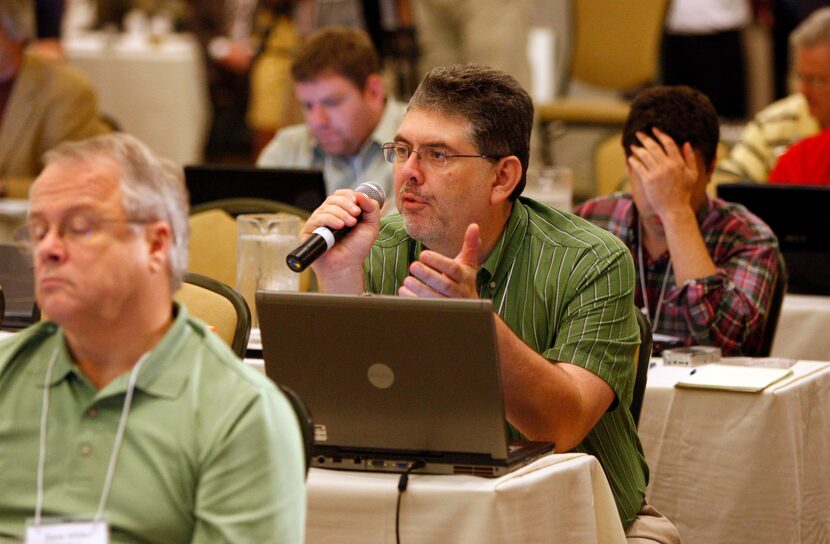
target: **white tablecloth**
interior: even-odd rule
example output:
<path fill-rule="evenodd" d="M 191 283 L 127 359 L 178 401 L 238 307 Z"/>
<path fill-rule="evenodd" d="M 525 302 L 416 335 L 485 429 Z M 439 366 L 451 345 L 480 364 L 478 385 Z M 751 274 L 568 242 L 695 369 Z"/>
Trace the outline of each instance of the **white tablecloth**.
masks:
<path fill-rule="evenodd" d="M 103 33 L 93 33 L 65 38 L 63 45 L 69 61 L 89 78 L 96 90 L 101 110 L 115 119 L 123 130 L 138 137 L 158 153 L 182 165 L 201 161 L 209 120 L 209 102 L 204 64 L 201 51 L 195 39 L 188 35 L 172 35 L 156 46 L 124 36 L 109 36 Z"/>
<path fill-rule="evenodd" d="M 808 360 L 830 361 L 830 297 L 787 294 L 784 299 L 778 325 L 771 352 L 771 356 Z"/>
<path fill-rule="evenodd" d="M 690 370 L 659 365 L 650 369 L 639 430 L 651 472 L 648 501 L 676 524 L 684 544 L 830 543 L 830 363 L 798 361 L 793 367 L 794 375 L 769 387 L 762 393 L 743 393 L 709 390 L 675 388 L 674 384 Z"/>
<path fill-rule="evenodd" d="M 408 544 L 425 543 L 604 543 L 626 542 L 607 479 L 595 457 L 579 454 L 558 454 L 544 457 L 512 473 L 496 479 L 467 476 L 412 475 L 402 499 L 400 521 L 401 542 Z M 398 475 L 355 472 L 311 468 L 308 478 L 308 506 L 307 543 L 394 543 Z"/>

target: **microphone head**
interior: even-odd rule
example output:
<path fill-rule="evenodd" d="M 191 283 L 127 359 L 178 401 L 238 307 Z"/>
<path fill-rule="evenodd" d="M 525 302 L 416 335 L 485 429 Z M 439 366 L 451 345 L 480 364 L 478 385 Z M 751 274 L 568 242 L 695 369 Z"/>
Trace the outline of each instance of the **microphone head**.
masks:
<path fill-rule="evenodd" d="M 355 192 L 359 192 L 378 202 L 380 208 L 384 207 L 386 196 L 384 188 L 379 184 L 372 182 L 363 182 L 355 188 Z"/>

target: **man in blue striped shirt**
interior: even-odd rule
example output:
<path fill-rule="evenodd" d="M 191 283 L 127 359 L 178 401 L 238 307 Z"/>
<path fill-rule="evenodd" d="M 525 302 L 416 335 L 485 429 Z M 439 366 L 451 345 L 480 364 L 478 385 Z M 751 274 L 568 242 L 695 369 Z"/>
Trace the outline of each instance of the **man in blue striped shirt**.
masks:
<path fill-rule="evenodd" d="M 533 116 L 532 100 L 511 76 L 482 66 L 436 68 L 419 84 L 393 142 L 383 145 L 387 160 L 392 163 L 396 205 L 401 214 L 381 219 L 376 201 L 348 190 L 336 191 L 310 218 L 303 231 L 307 235 L 320 227 L 353 229 L 313 265 L 323 291 L 358 294 L 364 292 L 423 297 L 489 298 L 493 300 L 507 418 L 515 431 L 529 439 L 555 442 L 557 451 L 581 450 L 597 457 L 607 473 L 623 524 L 632 542 L 680 542 L 672 524 L 643 501 L 648 472 L 630 411 L 634 374 L 634 355 L 639 342 L 633 303 L 634 271 L 630 254 L 617 238 L 574 216 L 519 197 L 525 183 Z"/>

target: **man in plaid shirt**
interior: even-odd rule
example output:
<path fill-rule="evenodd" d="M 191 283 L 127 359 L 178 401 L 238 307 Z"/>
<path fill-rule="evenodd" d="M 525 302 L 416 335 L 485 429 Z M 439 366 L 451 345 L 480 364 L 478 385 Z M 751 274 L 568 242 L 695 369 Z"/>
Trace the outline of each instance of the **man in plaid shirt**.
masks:
<path fill-rule="evenodd" d="M 774 286 L 779 273 L 779 250 L 777 240 L 768 226 L 742 206 L 707 197 L 706 188 L 713 173 L 719 130 L 717 114 L 708 98 L 700 92 L 684 86 L 648 88 L 636 98 L 623 131 L 622 144 L 626 153 L 631 192 L 593 199 L 577 208 L 576 213 L 615 234 L 624 241 L 632 253 L 637 271 L 636 304 L 649 316 L 654 332 L 677 337 L 686 345 L 717 345 L 727 355 L 756 354 L 761 343 Z"/>

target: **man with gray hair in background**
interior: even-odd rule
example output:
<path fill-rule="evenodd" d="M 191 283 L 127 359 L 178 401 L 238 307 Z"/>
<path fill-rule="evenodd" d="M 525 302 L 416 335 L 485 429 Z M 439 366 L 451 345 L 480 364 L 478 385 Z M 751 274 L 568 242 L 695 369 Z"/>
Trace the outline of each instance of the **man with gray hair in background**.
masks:
<path fill-rule="evenodd" d="M 124 133 L 60 145 L 45 156 L 46 167 L 32 186 L 28 230 L 33 257 L 37 301 L 47 319 L 0 343 L 0 541 L 56 534 L 111 534 L 112 542 L 303 542 L 305 512 L 304 461 L 298 421 L 288 401 L 266 377 L 246 367 L 215 334 L 172 300 L 186 271 L 188 230 L 187 199 L 179 169 L 155 157 L 144 144 Z"/>
<path fill-rule="evenodd" d="M 824 129 L 830 128 L 830 6 L 815 11 L 790 34 L 790 42 L 795 61 L 795 72 L 798 82 L 798 93 L 772 103 L 757 114 L 745 127 L 739 140 L 731 150 L 729 156 L 719 162 L 716 171 L 716 179 L 738 178 L 759 181 L 766 181 L 778 158 L 793 144 Z"/>

